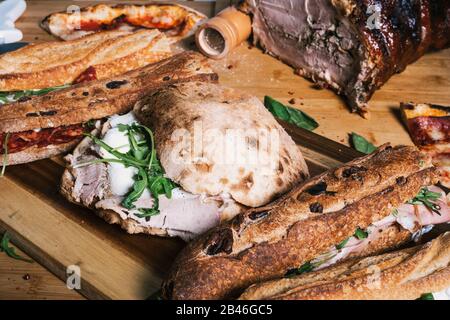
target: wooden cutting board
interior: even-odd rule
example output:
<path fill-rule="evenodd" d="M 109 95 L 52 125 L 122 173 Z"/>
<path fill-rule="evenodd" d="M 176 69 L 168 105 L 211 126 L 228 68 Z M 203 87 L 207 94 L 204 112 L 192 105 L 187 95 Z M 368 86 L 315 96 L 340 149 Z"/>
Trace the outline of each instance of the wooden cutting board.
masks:
<path fill-rule="evenodd" d="M 7 230 L 11 235 L 14 243 L 26 252 L 38 262 L 62 279 L 66 279 L 66 267 L 72 265 L 80 266 L 81 272 L 81 293 L 91 299 L 145 299 L 158 290 L 162 279 L 179 251 L 185 245 L 181 240 L 139 235 L 128 235 L 116 226 L 108 225 L 90 211 L 67 202 L 58 192 L 59 180 L 64 169 L 61 160 L 57 158 L 52 160 L 44 160 L 25 165 L 8 167 L 6 176 L 0 180 L 0 229 Z M 345 146 L 305 130 L 284 124 L 293 138 L 301 147 L 313 175 L 357 157 L 359 153 Z"/>
<path fill-rule="evenodd" d="M 11 233 L 14 243 L 61 279 L 66 279 L 66 267 L 71 264 L 80 266 L 82 279 L 80 292 L 88 298 L 122 299 L 145 299 L 158 289 L 161 281 L 176 255 L 183 245 L 183 241 L 138 235 L 127 235 L 119 227 L 108 225 L 89 211 L 68 203 L 58 194 L 58 183 L 63 170 L 61 159 L 57 158 L 8 168 L 6 176 L 0 180 L 0 232 L 7 230 Z M 411 101 L 450 104 L 450 49 L 429 54 L 408 68 L 404 73 L 394 76 L 371 100 L 372 116 L 371 120 L 363 120 L 358 116 L 350 113 L 341 99 L 328 90 L 314 90 L 310 82 L 299 77 L 288 66 L 244 43 L 225 60 L 210 62 L 219 74 L 221 83 L 244 90 L 261 98 L 268 95 L 305 111 L 316 119 L 320 125 L 315 134 L 287 126 L 288 131 L 302 148 L 311 170 L 315 174 L 358 156 L 357 152 L 337 142 L 348 144 L 348 133 L 354 131 L 366 137 L 376 145 L 390 141 L 395 144 L 412 144 L 399 118 L 398 101 Z M 28 1 L 28 10 L 16 25 L 24 31 L 24 40 L 34 42 L 47 41 L 53 39 L 38 27 L 37 22 L 48 13 L 66 8 L 72 1 L 46 1 Z M 88 5 L 90 1 L 83 1 L 82 5 Z"/>

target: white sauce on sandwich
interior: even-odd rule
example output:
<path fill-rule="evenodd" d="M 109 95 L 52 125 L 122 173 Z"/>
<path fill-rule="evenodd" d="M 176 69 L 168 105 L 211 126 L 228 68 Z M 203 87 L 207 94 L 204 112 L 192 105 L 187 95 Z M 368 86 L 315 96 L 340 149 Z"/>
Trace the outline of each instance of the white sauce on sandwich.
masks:
<path fill-rule="evenodd" d="M 110 118 L 109 122 L 110 128 L 104 135 L 102 139 L 105 143 L 112 147 L 117 149 L 117 151 L 124 153 L 128 152 L 130 149 L 129 141 L 126 132 L 120 132 L 118 128 L 119 123 L 127 125 L 138 122 L 133 112 L 131 112 L 124 115 L 115 115 Z M 134 184 L 134 177 L 137 173 L 137 169 L 133 167 L 126 167 L 120 163 L 114 163 L 112 162 L 108 164 L 108 173 L 111 191 L 114 195 L 123 196 L 127 194 Z M 99 153 L 102 158 L 107 159 L 117 159 L 116 157 L 102 148 L 100 148 Z"/>

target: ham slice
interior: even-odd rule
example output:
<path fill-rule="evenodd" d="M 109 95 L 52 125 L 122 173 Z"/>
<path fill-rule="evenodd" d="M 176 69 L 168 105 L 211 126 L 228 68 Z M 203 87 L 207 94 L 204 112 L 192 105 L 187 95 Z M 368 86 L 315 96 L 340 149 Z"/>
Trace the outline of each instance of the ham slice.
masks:
<path fill-rule="evenodd" d="M 359 239 L 354 236 L 350 237 L 342 249 L 338 249 L 334 247 L 328 252 L 313 260 L 311 264 L 315 267 L 314 270 L 319 270 L 334 264 L 344 259 L 353 253 L 357 254 L 365 249 L 368 244 L 378 239 L 383 232 L 375 232 L 378 231 L 384 231 L 395 223 L 397 223 L 414 234 L 418 232 L 422 234 L 426 232 L 419 232 L 424 229 L 428 232 L 433 225 L 450 222 L 450 193 L 448 196 L 441 188 L 434 186 L 430 186 L 426 188 L 433 192 L 440 193 L 441 197 L 434 202 L 439 208 L 439 214 L 431 210 L 424 205 L 403 204 L 397 210 L 397 212 L 390 215 L 381 220 L 374 223 L 366 230 L 368 234 L 367 238 Z"/>

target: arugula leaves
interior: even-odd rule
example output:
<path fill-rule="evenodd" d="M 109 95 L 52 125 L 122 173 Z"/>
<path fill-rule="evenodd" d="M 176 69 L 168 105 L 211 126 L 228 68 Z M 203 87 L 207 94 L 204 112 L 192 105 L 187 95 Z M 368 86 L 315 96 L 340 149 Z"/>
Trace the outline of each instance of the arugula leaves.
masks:
<path fill-rule="evenodd" d="M 353 132 L 351 134 L 351 138 L 352 146 L 358 151 L 367 154 L 369 154 L 376 150 L 376 148 L 373 144 L 368 141 L 363 137 Z"/>
<path fill-rule="evenodd" d="M 300 275 L 304 273 L 307 273 L 313 271 L 316 266 L 316 265 L 310 261 L 308 262 L 307 262 L 298 268 L 292 269 L 289 270 L 285 275 L 285 277 L 291 277 L 296 275 Z"/>
<path fill-rule="evenodd" d="M 356 232 L 355 230 L 354 236 L 360 240 L 366 239 L 368 236 L 368 232 L 363 230 L 359 228 L 357 228 Z"/>
<path fill-rule="evenodd" d="M 417 205 L 423 205 L 425 206 L 433 212 L 439 215 L 441 215 L 442 214 L 438 211 L 442 209 L 441 208 L 438 204 L 434 203 L 441 197 L 441 194 L 437 192 L 432 192 L 425 187 L 420 190 L 420 191 L 418 195 L 411 200 L 407 202 L 408 204 Z"/>
<path fill-rule="evenodd" d="M 16 253 L 14 248 L 9 246 L 10 238 L 9 234 L 6 232 L 5 232 L 2 239 L 0 243 L 0 252 L 4 252 L 10 257 L 15 259 L 20 260 L 31 263 L 33 263 L 33 261 L 24 257 L 21 256 Z"/>
<path fill-rule="evenodd" d="M 342 241 L 342 242 L 335 246 L 337 250 L 339 250 L 345 247 L 345 246 L 348 242 L 350 239 L 350 237 L 346 239 Z"/>
<path fill-rule="evenodd" d="M 276 117 L 282 120 L 300 127 L 311 131 L 317 128 L 319 125 L 314 119 L 305 113 L 297 109 L 291 108 L 268 96 L 265 96 L 264 100 L 264 104 L 267 109 Z"/>
<path fill-rule="evenodd" d="M 153 207 L 147 209 L 141 208 L 137 210 L 141 213 L 135 215 L 140 218 L 145 218 L 160 214 L 158 196 L 164 194 L 169 200 L 172 196 L 172 190 L 177 187 L 176 184 L 164 176 L 164 171 L 156 155 L 153 133 L 150 129 L 142 125 L 134 123 L 130 125 L 121 124 L 117 126 L 120 132 L 126 132 L 129 140 L 130 149 L 127 153 L 123 153 L 105 143 L 105 142 L 89 133 L 85 135 L 89 137 L 96 143 L 118 159 L 101 159 L 101 162 L 118 162 L 127 167 L 134 167 L 138 169 L 132 189 L 125 197 L 121 204 L 128 209 L 136 209 L 135 203 L 142 195 L 147 188 L 153 196 Z"/>
<path fill-rule="evenodd" d="M 33 96 L 37 96 L 46 94 L 50 92 L 66 88 L 70 86 L 71 85 L 60 85 L 62 86 L 58 86 L 41 89 L 24 90 L 20 91 L 0 92 L 0 105 L 15 102 L 24 97 Z"/>

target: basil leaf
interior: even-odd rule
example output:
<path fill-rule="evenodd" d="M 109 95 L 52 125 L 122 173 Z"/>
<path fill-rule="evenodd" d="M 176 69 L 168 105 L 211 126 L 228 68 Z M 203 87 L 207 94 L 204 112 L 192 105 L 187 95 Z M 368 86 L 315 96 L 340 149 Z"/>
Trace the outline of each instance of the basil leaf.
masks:
<path fill-rule="evenodd" d="M 9 246 L 10 237 L 8 233 L 6 232 L 5 232 L 1 241 L 0 246 L 0 251 L 2 251 L 6 253 L 9 257 L 19 260 L 31 263 L 33 263 L 33 261 L 24 257 L 21 256 L 16 253 L 14 248 Z"/>
<path fill-rule="evenodd" d="M 352 131 L 351 138 L 352 144 L 354 148 L 355 149 L 360 152 L 367 154 L 369 154 L 376 150 L 376 148 L 373 144 L 368 141 L 363 137 L 353 132 Z"/>
<path fill-rule="evenodd" d="M 431 293 L 424 293 L 426 294 L 422 294 L 420 298 L 416 300 L 435 300 L 433 294 Z"/>
<path fill-rule="evenodd" d="M 314 119 L 302 111 L 297 109 L 291 108 L 268 96 L 265 96 L 264 100 L 264 104 L 267 109 L 276 117 L 282 120 L 300 127 L 311 131 L 317 128 L 319 125 Z"/>
<path fill-rule="evenodd" d="M 355 231 L 354 236 L 360 240 L 366 239 L 368 236 L 368 232 L 365 231 L 359 228 Z"/>
<path fill-rule="evenodd" d="M 342 242 L 335 246 L 337 250 L 339 250 L 345 247 L 345 246 L 348 242 L 351 239 L 349 238 L 346 239 L 342 241 Z"/>

